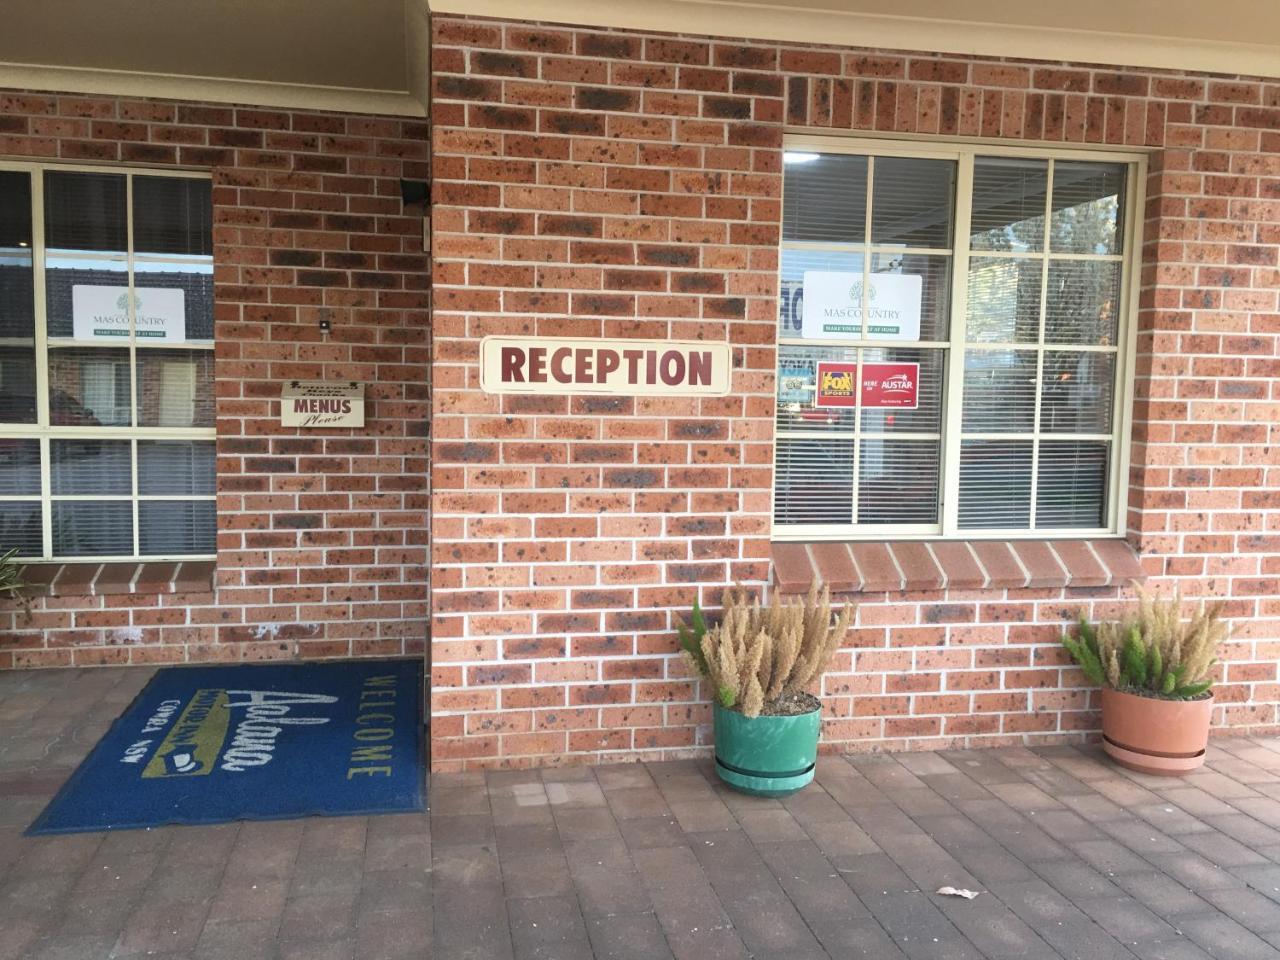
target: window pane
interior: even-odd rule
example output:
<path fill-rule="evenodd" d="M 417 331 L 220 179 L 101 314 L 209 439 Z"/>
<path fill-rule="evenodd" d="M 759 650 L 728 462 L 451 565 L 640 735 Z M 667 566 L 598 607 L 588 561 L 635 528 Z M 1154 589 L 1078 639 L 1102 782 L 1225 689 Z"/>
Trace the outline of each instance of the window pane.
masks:
<path fill-rule="evenodd" d="M 951 256 L 909 255 L 878 253 L 873 255 L 871 285 L 868 295 L 867 339 L 944 340 L 949 336 Z"/>
<path fill-rule="evenodd" d="M 961 446 L 959 506 L 958 524 L 963 528 L 1026 528 L 1030 521 L 1030 493 L 1033 444 L 1031 440 L 1020 441 L 1000 440 L 995 441 L 965 440 Z"/>
<path fill-rule="evenodd" d="M 41 473 L 39 441 L 34 439 L 16 439 L 6 438 L 0 440 L 0 495 L 39 495 L 41 491 Z M 0 541 L 0 554 L 8 548 Z"/>
<path fill-rule="evenodd" d="M 971 225 L 971 248 L 975 250 L 993 250 L 1019 252 L 1039 251 L 1043 249 L 1048 162 L 1043 160 L 981 157 L 975 160 Z"/>
<path fill-rule="evenodd" d="M 130 441 L 126 440 L 52 440 L 50 446 L 51 474 L 51 492 L 55 495 L 102 495 L 113 494 L 128 495 L 132 493 L 132 470 Z"/>
<path fill-rule="evenodd" d="M 790 153 L 791 160 L 784 154 L 783 219 L 783 239 L 790 240 L 828 241 L 865 243 L 867 161 L 865 157 L 828 154 Z"/>
<path fill-rule="evenodd" d="M 1114 368 L 1114 355 L 1109 353 L 1046 351 L 1044 361 L 1040 431 L 1045 432 L 1070 433 L 1110 433 Z"/>
<path fill-rule="evenodd" d="M 1120 304 L 1121 278 L 1120 263 L 1112 261 L 1054 261 L 1049 266 L 1045 327 L 1045 343 L 1115 346 Z"/>
<path fill-rule="evenodd" d="M 21 557 L 40 557 L 43 552 L 43 543 L 41 505 L 39 501 L 0 501 L 0 550 L 6 551 L 16 548 Z"/>
<path fill-rule="evenodd" d="M 830 347 L 803 347 L 784 345 L 779 348 L 778 404 L 777 425 L 779 430 L 830 430 L 834 432 L 852 432 L 855 421 L 854 407 L 825 406 L 819 407 L 816 403 L 816 386 L 817 364 L 822 361 L 845 364 L 856 364 L 858 351 L 854 348 Z"/>
<path fill-rule="evenodd" d="M 0 338 L 7 340 L 14 337 L 33 338 L 34 314 L 30 180 L 27 174 L 0 170 Z"/>
<path fill-rule="evenodd" d="M 971 349 L 966 353 L 963 395 L 962 428 L 967 432 L 1030 432 L 1034 427 L 1034 408 L 1036 396 L 1036 355 L 1035 351 L 979 350 Z"/>
<path fill-rule="evenodd" d="M 139 506 L 140 540 L 141 554 L 151 556 L 163 555 L 208 554 L 215 552 L 216 530 L 214 500 L 197 501 L 140 501 Z"/>
<path fill-rule="evenodd" d="M 137 176 L 133 182 L 134 246 L 136 253 L 165 253 L 212 256 L 211 230 L 212 214 L 210 180 Z"/>
<path fill-rule="evenodd" d="M 210 427 L 214 425 L 213 398 L 213 350 L 138 349 L 137 354 L 139 424 L 143 426 L 187 427 Z"/>
<path fill-rule="evenodd" d="M 132 502 L 127 500 L 115 501 L 52 501 L 53 548 L 55 556 L 107 556 L 130 555 L 134 554 Z"/>
<path fill-rule="evenodd" d="M 74 338 L 103 343 L 119 343 L 128 339 L 129 325 L 127 293 L 128 279 L 127 265 L 124 261 L 94 258 L 51 258 L 46 261 L 46 306 L 49 337 Z"/>
<path fill-rule="evenodd" d="M 777 442 L 774 517 L 778 524 L 848 524 L 852 522 L 853 441 L 844 439 L 790 439 L 781 436 Z"/>
<path fill-rule="evenodd" d="M 135 262 L 135 292 L 139 302 L 136 311 L 138 319 L 138 338 L 153 342 L 177 342 L 213 339 L 213 265 L 211 259 L 202 262 L 190 261 L 167 263 L 141 261 Z"/>
<path fill-rule="evenodd" d="M 827 315 L 821 311 L 825 308 L 852 308 L 861 306 L 853 302 L 851 292 L 854 285 L 864 280 L 864 257 L 861 253 L 785 248 L 781 252 L 780 337 L 846 340 L 860 339 L 861 334 L 860 316 Z M 805 323 L 805 283 L 811 288 L 809 323 Z M 840 302 L 833 302 L 829 292 L 833 289 L 844 296 Z"/>
<path fill-rule="evenodd" d="M 1036 528 L 1101 527 L 1106 523 L 1108 459 L 1109 444 L 1105 442 L 1042 441 L 1039 456 L 1036 507 Z"/>
<path fill-rule="evenodd" d="M 0 346 L 0 422 L 15 423 L 34 423 L 37 419 L 35 369 L 35 347 Z"/>
<path fill-rule="evenodd" d="M 1116 254 L 1120 251 L 1121 223 L 1126 167 L 1121 164 L 1058 161 L 1054 166 L 1053 210 L 1050 227 L 1052 253 Z"/>
<path fill-rule="evenodd" d="M 877 349 L 863 349 L 863 373 L 864 395 L 870 400 L 862 411 L 861 429 L 865 432 L 911 432 L 936 433 L 941 430 L 943 397 L 945 392 L 945 350 L 937 348 L 905 349 Z M 905 391 L 897 389 L 880 390 L 887 380 L 902 380 L 904 374 L 914 382 L 908 385 L 904 382 Z M 914 400 L 914 409 L 907 405 L 899 406 L 911 394 Z"/>
<path fill-rule="evenodd" d="M 212 495 L 215 491 L 215 444 L 211 441 L 138 441 L 139 494 L 154 495 Z"/>
<path fill-rule="evenodd" d="M 874 161 L 872 192 L 872 243 L 932 248 L 950 248 L 955 188 L 956 166 L 955 161 L 877 156 Z"/>
<path fill-rule="evenodd" d="M 970 260 L 967 306 L 966 338 L 968 342 L 1034 343 L 1038 340 L 1042 267 L 1042 260 L 975 257 Z"/>
<path fill-rule="evenodd" d="M 56 426 L 126 426 L 130 424 L 129 350 L 125 349 L 107 349 L 87 347 L 51 348 L 49 354 L 50 408 L 51 423 Z"/>
<path fill-rule="evenodd" d="M 127 248 L 126 200 L 126 177 L 117 174 L 50 172 L 44 174 L 45 242 L 48 249 L 104 251 L 124 254 Z"/>
<path fill-rule="evenodd" d="M 866 438 L 861 441 L 858 522 L 865 524 L 928 524 L 937 522 L 939 499 L 939 445 L 937 441 Z"/>

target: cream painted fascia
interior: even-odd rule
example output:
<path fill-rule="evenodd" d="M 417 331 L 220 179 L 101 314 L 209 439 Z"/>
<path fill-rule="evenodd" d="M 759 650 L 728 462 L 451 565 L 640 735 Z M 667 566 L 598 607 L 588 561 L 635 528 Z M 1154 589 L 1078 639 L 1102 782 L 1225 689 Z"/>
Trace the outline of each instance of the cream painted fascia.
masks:
<path fill-rule="evenodd" d="M 413 86 L 420 94 L 403 91 L 332 87 L 222 78 L 35 65 L 22 63 L 0 63 L 0 88 L 110 96 L 123 96 L 209 102 L 421 118 L 426 115 L 426 88 L 416 79 Z"/>
<path fill-rule="evenodd" d="M 967 20 L 898 16 L 800 5 L 786 6 L 714 0 L 429 0 L 432 12 L 520 20 L 757 40 L 1044 60 L 1280 78 L 1280 42 L 1261 44 L 1107 31 L 1104 23 L 1096 29 L 1072 29 Z"/>

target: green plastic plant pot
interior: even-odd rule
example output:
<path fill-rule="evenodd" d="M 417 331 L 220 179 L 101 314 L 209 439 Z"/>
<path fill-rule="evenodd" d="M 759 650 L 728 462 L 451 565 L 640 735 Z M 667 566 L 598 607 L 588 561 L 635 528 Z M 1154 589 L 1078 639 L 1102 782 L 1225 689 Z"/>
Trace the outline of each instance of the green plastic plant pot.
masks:
<path fill-rule="evenodd" d="M 716 769 L 721 780 L 737 791 L 754 796 L 779 797 L 795 793 L 813 780 L 821 725 L 821 709 L 794 716 L 762 716 L 750 718 L 716 704 L 714 708 L 714 729 Z"/>

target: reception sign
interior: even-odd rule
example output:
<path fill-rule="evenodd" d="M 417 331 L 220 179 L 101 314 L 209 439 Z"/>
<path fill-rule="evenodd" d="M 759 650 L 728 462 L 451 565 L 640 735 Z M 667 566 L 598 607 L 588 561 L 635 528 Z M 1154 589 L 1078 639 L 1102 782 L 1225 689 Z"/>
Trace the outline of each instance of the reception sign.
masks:
<path fill-rule="evenodd" d="M 729 392 L 732 354 L 729 344 L 691 341 L 492 336 L 482 339 L 480 359 L 481 387 L 487 393 L 592 394 L 683 396 L 724 396 Z"/>
<path fill-rule="evenodd" d="M 856 395 L 854 385 L 858 376 L 858 364 L 851 362 L 824 362 L 817 363 L 817 381 L 815 406 L 821 407 L 917 409 L 918 401 L 918 385 L 919 363 L 863 363 L 860 390 Z"/>
<path fill-rule="evenodd" d="M 803 279 L 802 337 L 807 339 L 848 340 L 892 340 L 915 341 L 920 339 L 922 284 L 921 276 L 906 274 L 873 274 L 864 277 L 863 273 L 806 271 Z M 863 300 L 865 292 L 865 319 Z"/>

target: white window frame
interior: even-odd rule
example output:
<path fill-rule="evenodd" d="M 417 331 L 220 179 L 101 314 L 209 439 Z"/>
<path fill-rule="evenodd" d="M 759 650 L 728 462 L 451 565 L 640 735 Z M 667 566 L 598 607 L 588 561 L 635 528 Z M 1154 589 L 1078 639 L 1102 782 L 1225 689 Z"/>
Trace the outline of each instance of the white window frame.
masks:
<path fill-rule="evenodd" d="M 950 160 L 957 164 L 952 248 L 923 251 L 935 255 L 950 255 L 952 271 L 948 341 L 892 342 L 893 347 L 945 348 L 946 380 L 941 421 L 939 522 L 935 524 L 778 524 L 775 517 L 778 439 L 779 435 L 775 416 L 773 488 L 770 495 L 772 541 L 851 541 L 898 540 L 1081 539 L 1124 535 L 1127 512 L 1127 479 L 1130 465 L 1141 262 L 1141 248 L 1148 151 L 1015 144 L 983 140 L 945 141 L 786 134 L 783 151 Z M 980 156 L 1127 164 L 1120 254 L 1070 255 L 1075 259 L 1120 261 L 1122 275 L 1114 370 L 1112 424 L 1106 525 L 1094 528 L 959 528 L 960 448 L 974 160 Z M 838 342 L 779 336 L 777 346 L 883 347 L 887 343 L 871 339 Z M 983 349 L 1036 350 L 1039 369 L 1047 349 L 1042 335 L 1036 344 L 981 343 Z M 1069 433 L 1041 433 L 1038 429 L 1018 437 L 1071 441 L 1083 436 Z M 1034 519 L 1039 443 L 1031 474 L 1031 515 Z M 813 249 L 815 244 L 779 238 L 779 248 Z M 1046 230 L 1052 201 L 1052 163 L 1046 193 Z M 847 245 L 874 255 L 868 235 L 867 242 Z M 1044 301 L 1048 286 L 1042 281 L 1041 326 L 1045 321 Z M 1026 257 L 1043 257 L 1046 271 L 1050 258 L 1047 250 Z M 1037 386 L 1037 420 L 1041 401 L 1042 383 Z M 981 439 L 986 435 L 969 431 L 965 439 Z M 778 257 L 778 290 L 781 284 L 782 256 Z M 859 470 L 855 443 L 854 477 Z M 823 438 L 846 436 L 827 431 Z"/>
<path fill-rule="evenodd" d="M 182 255 L 134 254 L 133 186 L 135 176 L 212 181 L 210 172 L 182 169 L 117 165 L 91 165 L 53 162 L 35 163 L 0 160 L 0 170 L 24 172 L 30 175 L 32 222 L 32 280 L 34 287 L 37 422 L 33 424 L 0 423 L 0 439 L 37 439 L 40 444 L 41 493 L 37 495 L 4 495 L 0 501 L 41 502 L 43 544 L 41 554 L 18 558 L 25 563 L 173 562 L 216 559 L 216 553 L 184 554 L 141 554 L 140 501 L 216 501 L 217 494 L 139 494 L 137 440 L 216 441 L 216 426 L 187 428 L 130 426 L 51 426 L 47 314 L 44 176 L 46 172 L 89 173 L 126 176 L 127 249 L 123 257 L 88 250 L 57 254 L 57 259 L 110 260 L 127 265 L 131 418 L 136 421 L 138 413 L 137 350 L 173 348 L 173 344 L 138 345 L 134 323 L 135 263 L 182 261 Z M 52 495 L 51 441 L 60 439 L 130 440 L 132 491 L 127 494 L 77 495 Z M 53 552 L 53 501 L 129 501 L 133 504 L 133 554 L 59 556 Z M 215 339 L 184 342 L 180 349 L 215 351 Z M 70 346 L 93 346 L 87 342 L 58 337 L 58 342 Z"/>

